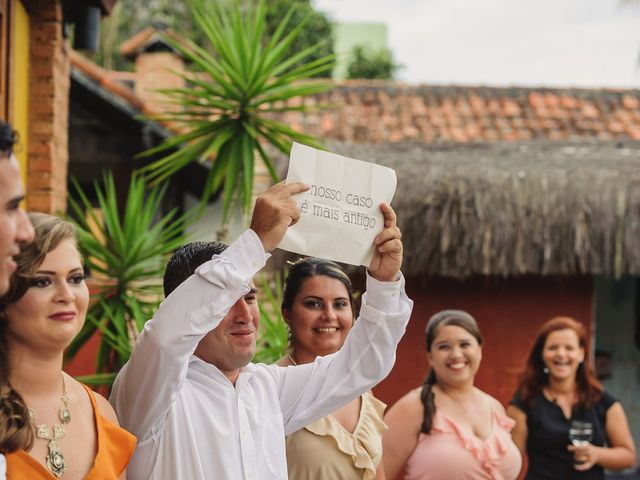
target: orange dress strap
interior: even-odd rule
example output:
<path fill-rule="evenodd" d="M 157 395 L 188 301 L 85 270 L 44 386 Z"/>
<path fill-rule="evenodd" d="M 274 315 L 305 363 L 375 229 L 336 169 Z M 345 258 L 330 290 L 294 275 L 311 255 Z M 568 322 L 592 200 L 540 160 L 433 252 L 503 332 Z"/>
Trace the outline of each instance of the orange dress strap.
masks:
<path fill-rule="evenodd" d="M 89 397 L 93 409 L 97 436 L 98 450 L 92 467 L 86 476 L 84 480 L 117 480 L 127 466 L 136 446 L 136 437 L 101 415 L 93 391 L 87 386 L 83 385 Z M 5 455 L 7 463 L 7 480 L 41 479 L 56 480 L 54 476 L 40 463 L 23 450 L 19 450 L 10 454 Z"/>
<path fill-rule="evenodd" d="M 137 442 L 136 437 L 124 429 L 102 416 L 98 407 L 93 391 L 88 386 L 83 385 L 87 392 L 91 401 L 96 421 L 96 427 L 98 434 L 98 451 L 92 468 L 84 479 L 88 480 L 117 479 L 125 469 L 134 451 Z"/>

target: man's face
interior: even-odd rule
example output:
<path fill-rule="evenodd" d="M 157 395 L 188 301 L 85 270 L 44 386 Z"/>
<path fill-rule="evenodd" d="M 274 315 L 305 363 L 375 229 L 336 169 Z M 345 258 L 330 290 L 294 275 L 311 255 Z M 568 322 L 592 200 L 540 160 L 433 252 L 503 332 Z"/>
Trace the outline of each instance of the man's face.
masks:
<path fill-rule="evenodd" d="M 25 244 L 33 241 L 34 231 L 25 211 L 20 208 L 20 203 L 24 196 L 24 192 L 17 162 L 14 156 L 8 157 L 0 153 L 0 295 L 5 294 L 9 287 L 10 276 L 17 266 L 12 258 L 19 253 L 21 244 Z"/>
<path fill-rule="evenodd" d="M 238 376 L 240 368 L 246 366 L 253 358 L 255 354 L 260 316 L 255 289 L 252 284 L 251 291 L 235 303 L 218 326 L 204 337 L 199 343 L 194 354 L 206 362 L 214 365 L 219 369 L 234 383 Z"/>

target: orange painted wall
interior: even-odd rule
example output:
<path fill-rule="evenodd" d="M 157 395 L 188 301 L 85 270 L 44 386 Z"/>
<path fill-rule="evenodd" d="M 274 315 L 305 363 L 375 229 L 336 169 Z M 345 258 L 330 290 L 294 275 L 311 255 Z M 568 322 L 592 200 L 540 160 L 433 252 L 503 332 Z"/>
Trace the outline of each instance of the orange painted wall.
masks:
<path fill-rule="evenodd" d="M 95 333 L 88 342 L 73 358 L 73 359 L 64 365 L 64 371 L 73 376 L 90 375 L 95 373 L 96 356 L 97 354 L 100 342 L 100 337 L 99 333 Z"/>
<path fill-rule="evenodd" d="M 506 405 L 516 389 L 519 375 L 540 325 L 553 316 L 568 314 L 592 328 L 592 300 L 593 286 L 591 277 L 555 278 L 527 277 L 518 279 L 479 278 L 462 282 L 448 279 L 407 279 L 407 293 L 415 302 L 412 316 L 406 333 L 399 346 L 396 364 L 388 378 L 375 388 L 375 394 L 390 406 L 407 391 L 422 384 L 428 369 L 425 351 L 425 325 L 430 316 L 440 310 L 448 308 L 463 309 L 472 314 L 478 322 L 484 338 L 483 359 L 476 381 L 479 387 L 497 398 Z"/>

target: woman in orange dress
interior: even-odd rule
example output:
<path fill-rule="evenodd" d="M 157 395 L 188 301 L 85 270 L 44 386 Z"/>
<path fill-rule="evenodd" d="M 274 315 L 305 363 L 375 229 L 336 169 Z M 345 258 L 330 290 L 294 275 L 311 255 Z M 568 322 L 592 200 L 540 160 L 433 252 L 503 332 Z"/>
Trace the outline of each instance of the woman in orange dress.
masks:
<path fill-rule="evenodd" d="M 73 225 L 56 217 L 43 214 L 29 214 L 35 229 L 35 240 L 16 258 L 17 268 L 12 277 L 9 290 L 0 300 L 0 341 L 2 361 L 9 361 L 11 394 L 3 395 L 1 408 L 13 411 L 13 428 L 20 430 L 28 437 L 25 447 L 7 455 L 7 479 L 124 479 L 126 466 L 135 448 L 135 437 L 119 427 L 114 411 L 105 399 L 62 371 L 63 352 L 83 326 L 88 308 L 89 298 L 81 256 L 77 248 Z"/>

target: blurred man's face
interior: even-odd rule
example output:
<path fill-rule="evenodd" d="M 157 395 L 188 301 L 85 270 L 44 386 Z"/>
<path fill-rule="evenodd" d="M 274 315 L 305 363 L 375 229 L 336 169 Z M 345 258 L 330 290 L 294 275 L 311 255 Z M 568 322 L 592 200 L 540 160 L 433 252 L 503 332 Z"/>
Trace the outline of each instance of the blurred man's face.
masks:
<path fill-rule="evenodd" d="M 20 203 L 24 196 L 24 191 L 17 162 L 13 155 L 8 156 L 0 154 L 0 295 L 5 294 L 9 287 L 9 279 L 16 266 L 14 258 L 20 251 L 20 245 L 33 241 L 34 231 L 25 211 L 20 208 Z"/>

